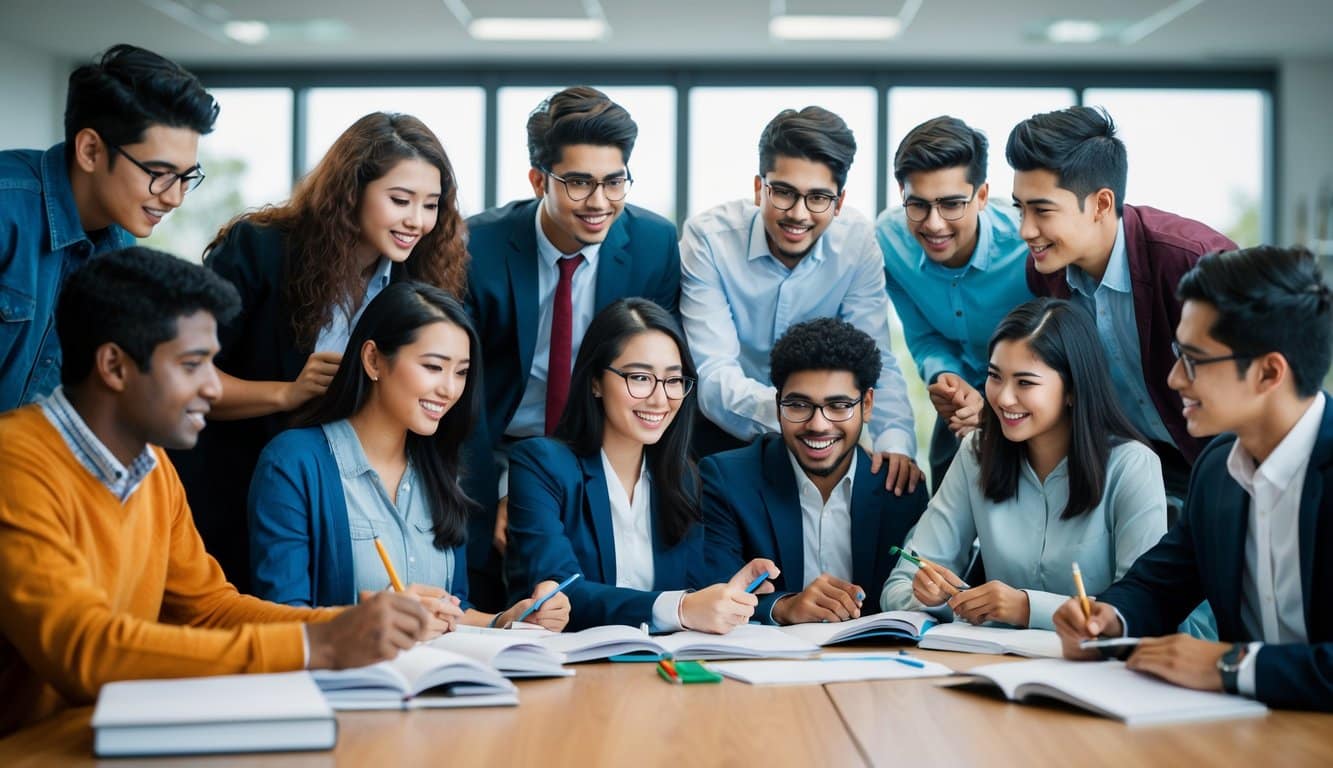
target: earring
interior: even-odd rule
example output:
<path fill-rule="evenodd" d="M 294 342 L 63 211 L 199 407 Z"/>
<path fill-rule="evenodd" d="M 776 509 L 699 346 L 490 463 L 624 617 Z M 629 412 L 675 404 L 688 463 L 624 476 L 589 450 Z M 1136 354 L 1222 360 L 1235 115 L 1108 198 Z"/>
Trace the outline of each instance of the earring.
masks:
<path fill-rule="evenodd" d="M 372 381 L 373 382 L 378 382 L 378 376 L 372 376 L 370 377 Z"/>

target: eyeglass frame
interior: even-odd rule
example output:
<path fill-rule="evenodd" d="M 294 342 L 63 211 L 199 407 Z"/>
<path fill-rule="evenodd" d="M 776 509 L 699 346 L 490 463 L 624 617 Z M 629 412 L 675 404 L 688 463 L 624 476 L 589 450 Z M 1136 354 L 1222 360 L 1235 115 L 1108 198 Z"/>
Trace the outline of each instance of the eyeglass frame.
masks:
<path fill-rule="evenodd" d="M 930 219 L 932 210 L 938 210 L 941 219 L 945 221 L 960 221 L 966 213 L 966 209 L 976 198 L 978 191 L 974 189 L 972 195 L 965 200 L 959 200 L 952 196 L 940 198 L 930 201 L 918 198 L 917 201 L 904 200 L 903 206 L 905 218 L 914 223 L 922 223 Z M 954 218 L 946 217 L 944 209 L 940 206 L 945 203 L 961 203 L 958 216 Z M 915 204 L 927 206 L 925 216 L 919 219 L 913 218 L 910 212 Z"/>
<path fill-rule="evenodd" d="M 1252 354 L 1240 353 L 1229 355 L 1197 358 L 1182 350 L 1178 341 L 1173 340 L 1170 345 L 1176 360 L 1180 362 L 1190 382 L 1195 382 L 1198 366 L 1227 361 L 1252 360 L 1257 356 Z"/>
<path fill-rule="evenodd" d="M 632 175 L 626 166 L 624 176 L 594 181 L 591 176 L 587 180 L 580 178 L 571 180 L 561 176 L 546 168 L 541 169 L 544 174 L 562 183 L 566 192 L 566 195 L 571 202 L 582 202 L 591 198 L 596 192 L 599 187 L 603 189 L 603 194 L 609 202 L 621 202 L 625 200 L 634 182 Z M 592 188 L 586 196 L 579 198 L 574 197 L 569 185 L 571 181 L 592 184 Z M 608 193 L 606 185 L 621 180 L 624 184 L 624 192 L 620 198 L 614 198 Z"/>
<path fill-rule="evenodd" d="M 109 148 L 124 157 L 149 176 L 149 194 L 156 196 L 164 194 L 171 190 L 178 182 L 182 184 L 183 193 L 187 193 L 197 188 L 206 177 L 199 163 L 182 173 L 152 169 L 129 154 L 119 145 L 107 143 Z M 160 191 L 154 191 L 154 185 L 163 177 L 174 177 L 173 181 Z M 192 184 L 186 184 L 188 179 Z"/>
<path fill-rule="evenodd" d="M 762 181 L 763 186 L 768 190 L 768 200 L 775 210 L 784 212 L 792 210 L 796 205 L 798 200 L 802 203 L 808 212 L 814 214 L 822 214 L 834 207 L 842 194 L 841 189 L 837 195 L 831 195 L 827 192 L 821 191 L 815 191 L 803 193 L 796 189 L 785 185 L 777 188 L 780 193 L 791 193 L 794 197 L 791 204 L 784 208 L 777 203 L 773 196 L 775 187 L 769 181 Z M 830 201 L 828 205 L 819 209 L 812 208 L 809 201 L 810 196 L 828 197 Z"/>
<path fill-rule="evenodd" d="M 661 378 L 652 373 L 645 371 L 623 371 L 612 366 L 605 366 L 607 370 L 621 377 L 625 384 L 627 393 L 632 398 L 638 400 L 645 400 L 651 397 L 660 385 L 664 395 L 668 400 L 679 401 L 684 400 L 693 391 L 696 381 L 693 377 L 682 375 Z M 631 389 L 629 375 L 640 375 L 652 377 L 654 381 L 652 388 L 646 394 L 641 396 L 635 395 Z M 672 379 L 680 379 L 684 384 L 684 391 L 680 397 L 674 397 L 669 394 L 666 387 L 667 382 Z"/>
<path fill-rule="evenodd" d="M 780 417 L 784 420 L 796 424 L 808 423 L 814 416 L 817 410 L 829 423 L 844 423 L 851 420 L 854 416 L 858 405 L 863 405 L 866 393 L 862 393 L 859 397 L 852 401 L 840 400 L 819 404 L 806 400 L 779 399 L 777 404 Z M 811 407 L 810 416 L 802 420 L 792 419 L 784 413 L 784 409 L 800 404 Z M 848 417 L 841 419 L 835 419 L 824 409 L 834 404 L 845 404 L 849 409 Z"/>

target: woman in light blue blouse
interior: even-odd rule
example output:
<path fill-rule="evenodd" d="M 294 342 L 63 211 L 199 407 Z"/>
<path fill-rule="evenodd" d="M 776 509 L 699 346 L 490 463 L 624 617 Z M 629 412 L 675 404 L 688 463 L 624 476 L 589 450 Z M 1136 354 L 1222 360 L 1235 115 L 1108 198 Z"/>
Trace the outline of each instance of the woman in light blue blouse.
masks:
<path fill-rule="evenodd" d="M 263 450 L 249 490 L 251 573 L 255 593 L 268 600 L 295 605 L 325 606 L 353 604 L 362 591 L 384 589 L 390 580 L 374 543 L 378 538 L 405 584 L 430 607 L 441 632 L 458 622 L 483 625 L 508 624 L 556 583 L 538 583 L 532 594 L 496 616 L 477 611 L 468 604 L 464 538 L 467 514 L 474 505 L 457 482 L 460 447 L 477 419 L 481 398 L 479 341 L 463 307 L 444 291 L 416 281 L 390 284 L 369 303 L 351 335 L 348 347 L 325 395 L 296 417 L 301 427 L 281 433 Z M 569 620 L 569 600 L 556 594 L 528 619 L 558 632 Z"/>
<path fill-rule="evenodd" d="M 979 429 L 966 437 L 941 486 L 904 545 L 926 561 L 920 569 L 903 558 L 883 586 L 880 605 L 886 610 L 927 608 L 974 623 L 995 622 L 1014 626 L 1052 629 L 1051 614 L 1075 590 L 1071 564 L 1078 562 L 1087 592 L 1094 595 L 1122 576 L 1139 556 L 1166 532 L 1167 512 L 1160 462 L 1118 408 L 1093 319 L 1066 301 L 1044 298 L 1022 304 L 1005 317 L 990 340 L 986 404 Z M 968 566 L 974 540 L 978 541 L 988 583 L 968 587 L 957 574 Z"/>

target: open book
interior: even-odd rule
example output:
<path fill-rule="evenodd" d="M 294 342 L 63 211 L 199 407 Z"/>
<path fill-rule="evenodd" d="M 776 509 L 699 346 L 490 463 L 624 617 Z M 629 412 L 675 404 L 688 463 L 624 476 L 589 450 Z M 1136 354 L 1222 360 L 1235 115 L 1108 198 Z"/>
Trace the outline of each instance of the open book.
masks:
<path fill-rule="evenodd" d="M 569 663 L 597 660 L 623 654 L 640 653 L 671 656 L 681 660 L 703 660 L 749 658 L 810 658 L 818 652 L 817 646 L 779 631 L 775 628 L 757 625 L 742 625 L 724 636 L 688 630 L 666 635 L 650 636 L 644 630 L 626 626 L 612 625 L 592 628 L 575 633 L 549 634 L 538 640 L 548 649 L 565 654 Z"/>
<path fill-rule="evenodd" d="M 993 654 L 1010 654 L 1038 658 L 1060 658 L 1062 654 L 1061 643 L 1057 634 L 1052 630 L 1019 629 L 972 625 L 961 621 L 939 624 L 926 631 L 919 644 L 921 649 Z"/>
<path fill-rule="evenodd" d="M 333 713 L 307 671 L 277 674 L 234 675 L 198 678 L 112 682 L 101 689 L 91 723 L 94 730 L 94 752 L 98 757 L 200 754 L 329 749 L 335 745 L 337 728 Z"/>
<path fill-rule="evenodd" d="M 975 667 L 967 673 L 975 679 L 999 688 L 1009 699 L 1019 701 L 1042 697 L 1062 701 L 1102 716 L 1119 720 L 1129 725 L 1140 725 L 1261 716 L 1268 711 L 1263 704 L 1238 696 L 1179 687 L 1148 675 L 1129 670 L 1120 661 L 1082 662 L 1059 659 L 1042 659 L 1030 661 L 994 664 Z"/>
<path fill-rule="evenodd" d="M 311 674 L 328 701 L 336 709 L 395 709 L 511 705 L 517 705 L 517 689 L 493 667 L 460 654 L 426 645 L 419 645 L 400 653 L 394 660 L 354 669 L 316 671 Z"/>
<path fill-rule="evenodd" d="M 575 670 L 564 667 L 565 655 L 549 649 L 539 643 L 531 630 L 496 629 L 461 625 L 452 632 L 442 635 L 426 644 L 431 647 L 460 654 L 493 668 L 506 678 L 521 678 L 571 676 L 575 674 Z"/>
<path fill-rule="evenodd" d="M 889 611 L 835 623 L 816 623 L 788 625 L 781 628 L 782 632 L 818 646 L 824 646 L 868 638 L 883 637 L 916 641 L 936 623 L 936 619 L 927 613 L 919 611 Z"/>

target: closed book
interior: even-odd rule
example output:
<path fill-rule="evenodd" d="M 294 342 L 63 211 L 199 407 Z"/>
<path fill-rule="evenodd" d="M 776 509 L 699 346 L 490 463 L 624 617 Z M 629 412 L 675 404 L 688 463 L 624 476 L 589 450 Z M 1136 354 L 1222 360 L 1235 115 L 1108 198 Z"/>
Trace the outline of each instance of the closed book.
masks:
<path fill-rule="evenodd" d="M 334 714 L 308 671 L 287 673 L 219 676 L 215 677 L 113 682 L 102 687 L 91 722 L 94 732 L 94 753 L 100 757 L 183 755 L 332 749 L 336 741 L 337 726 Z"/>
<path fill-rule="evenodd" d="M 315 682 L 335 709 L 410 709 L 429 707 L 498 706 L 517 704 L 517 688 L 493 667 L 460 654 L 426 645 L 418 645 L 400 653 L 395 659 L 359 668 L 340 670 L 320 670 L 312 673 Z"/>

